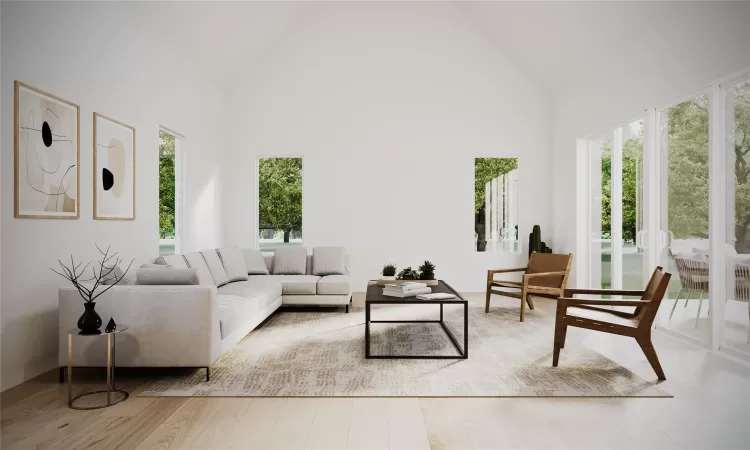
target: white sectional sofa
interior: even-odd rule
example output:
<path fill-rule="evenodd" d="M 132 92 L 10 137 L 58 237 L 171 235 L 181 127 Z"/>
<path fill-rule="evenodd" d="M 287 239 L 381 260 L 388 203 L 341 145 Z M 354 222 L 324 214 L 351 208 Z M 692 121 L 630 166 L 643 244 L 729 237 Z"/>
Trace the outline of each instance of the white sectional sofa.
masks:
<path fill-rule="evenodd" d="M 261 255 L 257 250 L 245 250 L 248 274 L 236 282 L 226 280 L 243 276 L 237 267 L 229 267 L 229 257 L 221 258 L 223 249 L 157 258 L 146 270 L 168 271 L 173 268 L 193 271 L 197 282 L 192 285 L 139 285 L 137 279 L 114 287 L 96 300 L 96 310 L 105 325 L 111 317 L 119 324 L 128 325 L 129 329 L 117 335 L 116 366 L 121 367 L 178 367 L 205 368 L 208 380 L 211 365 L 282 305 L 344 306 L 348 313 L 352 295 L 347 259 L 344 255 L 343 273 L 314 276 L 315 251 L 304 259 L 304 267 L 297 270 L 301 274 L 274 274 L 274 255 Z M 59 359 L 61 379 L 68 362 L 67 332 L 74 327 L 83 311 L 83 301 L 73 286 L 59 289 Z M 80 338 L 73 336 L 73 367 L 106 367 L 106 339 Z M 164 269 L 153 269 L 155 263 Z"/>

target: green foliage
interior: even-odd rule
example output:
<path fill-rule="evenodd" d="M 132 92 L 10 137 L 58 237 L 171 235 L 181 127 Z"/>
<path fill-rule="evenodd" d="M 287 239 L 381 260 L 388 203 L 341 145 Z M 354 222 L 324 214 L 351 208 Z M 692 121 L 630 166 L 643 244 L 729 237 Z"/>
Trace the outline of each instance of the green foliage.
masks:
<path fill-rule="evenodd" d="M 434 278 L 435 265 L 430 262 L 431 261 L 426 260 L 419 268 L 419 272 L 420 274 L 419 279 L 424 280 L 433 280 Z"/>
<path fill-rule="evenodd" d="M 159 234 L 162 239 L 175 237 L 175 136 L 164 132 L 160 132 L 159 137 Z"/>
<path fill-rule="evenodd" d="M 385 276 L 394 276 L 396 275 L 397 267 L 393 264 L 388 264 L 383 267 L 382 271 L 382 275 Z"/>
<path fill-rule="evenodd" d="M 485 202 L 485 187 L 486 183 L 498 177 L 518 168 L 518 158 L 475 158 L 475 214 L 479 213 Z"/>
<path fill-rule="evenodd" d="M 261 229 L 267 228 L 284 231 L 284 242 L 288 242 L 291 236 L 301 236 L 302 222 L 302 158 L 262 158 L 259 162 L 259 220 Z"/>
<path fill-rule="evenodd" d="M 413 268 L 409 267 L 408 267 L 399 272 L 399 273 L 397 277 L 398 280 L 405 280 L 418 279 L 419 277 L 419 273 L 411 269 Z"/>
<path fill-rule="evenodd" d="M 735 87 L 735 143 L 734 147 L 735 197 L 735 236 L 737 240 L 735 246 L 738 253 L 750 253 L 750 237 L 748 232 L 750 227 L 750 168 L 748 158 L 750 151 L 750 81 Z"/>

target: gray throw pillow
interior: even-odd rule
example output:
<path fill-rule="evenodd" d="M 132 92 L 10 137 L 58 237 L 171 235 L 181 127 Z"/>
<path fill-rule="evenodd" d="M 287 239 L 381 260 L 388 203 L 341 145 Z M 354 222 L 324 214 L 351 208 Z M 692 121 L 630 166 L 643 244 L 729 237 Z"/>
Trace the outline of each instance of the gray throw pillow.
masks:
<path fill-rule="evenodd" d="M 283 247 L 275 249 L 275 252 L 273 262 L 273 275 L 304 275 L 306 271 L 307 253 L 307 249 L 304 247 Z"/>
<path fill-rule="evenodd" d="M 204 258 L 215 283 L 218 288 L 226 284 L 230 281 L 228 276 L 216 251 L 217 250 L 206 250 L 201 252 Z"/>
<path fill-rule="evenodd" d="M 115 284 L 116 280 L 124 275 L 122 270 L 119 265 L 114 267 L 114 268 L 108 275 L 104 276 L 102 280 L 102 284 L 107 285 Z M 108 271 L 108 269 L 104 269 L 104 273 Z"/>
<path fill-rule="evenodd" d="M 248 275 L 269 275 L 269 270 L 262 253 L 260 250 L 252 249 L 244 249 L 244 256 Z"/>
<path fill-rule="evenodd" d="M 344 247 L 315 247 L 313 250 L 313 263 L 312 274 L 320 276 L 331 275 L 345 275 L 345 268 Z"/>
<path fill-rule="evenodd" d="M 224 248 L 217 250 L 223 264 L 225 271 L 230 282 L 248 280 L 248 271 L 243 250 L 235 247 L 233 248 Z"/>
<path fill-rule="evenodd" d="M 168 269 L 140 268 L 136 274 L 136 284 L 141 285 L 198 285 L 198 269 Z"/>
<path fill-rule="evenodd" d="M 157 264 L 169 266 L 176 268 L 189 268 L 185 260 L 185 258 L 181 255 L 166 255 L 168 256 L 163 256 L 156 259 L 155 262 Z"/>

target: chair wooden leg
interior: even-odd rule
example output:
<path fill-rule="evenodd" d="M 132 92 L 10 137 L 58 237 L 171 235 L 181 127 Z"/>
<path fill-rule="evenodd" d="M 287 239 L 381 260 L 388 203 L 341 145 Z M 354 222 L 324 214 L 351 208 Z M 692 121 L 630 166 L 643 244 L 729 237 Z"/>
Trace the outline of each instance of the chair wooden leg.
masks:
<path fill-rule="evenodd" d="M 563 348 L 565 347 L 566 340 L 567 336 L 567 332 L 568 328 L 566 324 L 563 328 L 562 335 L 561 343 L 560 347 Z"/>
<path fill-rule="evenodd" d="M 486 295 L 486 304 L 485 313 L 489 313 L 491 291 L 488 285 Z"/>
<path fill-rule="evenodd" d="M 559 322 L 556 322 L 555 328 L 554 339 L 553 354 L 553 358 L 552 367 L 557 367 L 558 366 L 560 351 L 564 344 L 564 338 L 565 330 L 567 326 Z"/>
<path fill-rule="evenodd" d="M 526 301 L 528 305 L 530 310 L 534 310 L 535 309 L 534 304 L 530 295 L 528 295 Z"/>
<path fill-rule="evenodd" d="M 651 337 L 649 336 L 647 337 L 640 337 L 636 338 L 639 345 L 643 351 L 646 357 L 656 374 L 659 380 L 666 380 L 666 378 L 659 361 L 658 357 L 654 348 L 651 341 Z"/>
<path fill-rule="evenodd" d="M 527 292 L 525 284 L 522 288 L 521 297 L 521 306 L 520 317 L 520 321 L 523 322 L 525 317 L 525 311 Z"/>

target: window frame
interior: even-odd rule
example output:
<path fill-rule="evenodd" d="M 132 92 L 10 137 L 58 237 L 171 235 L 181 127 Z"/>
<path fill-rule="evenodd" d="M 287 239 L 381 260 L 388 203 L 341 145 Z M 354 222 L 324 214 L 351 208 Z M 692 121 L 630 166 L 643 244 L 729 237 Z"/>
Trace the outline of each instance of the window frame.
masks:
<path fill-rule="evenodd" d="M 259 174 L 260 160 L 271 158 L 298 158 L 302 161 L 301 178 L 301 189 L 302 227 L 301 225 L 302 237 L 299 247 L 304 247 L 306 233 L 305 228 L 305 219 L 306 215 L 305 210 L 305 159 L 303 154 L 258 154 L 255 159 L 254 175 L 255 179 L 254 200 L 254 219 L 255 223 L 254 230 L 254 248 L 258 249 L 265 253 L 271 254 L 275 253 L 276 248 L 268 249 L 260 249 L 260 242 L 259 199 L 260 179 Z"/>
<path fill-rule="evenodd" d="M 175 137 L 175 223 L 174 254 L 181 254 L 183 245 L 183 221 L 181 217 L 183 210 L 183 194 L 184 156 L 186 144 L 186 140 L 185 136 L 165 126 L 160 125 L 158 130 L 159 134 L 166 133 Z M 158 233 L 158 224 L 159 210 L 158 210 L 160 199 L 157 200 L 157 235 Z M 159 235 L 158 240 L 159 249 L 161 247 L 162 238 Z M 163 257 L 160 250 L 159 255 Z"/>

